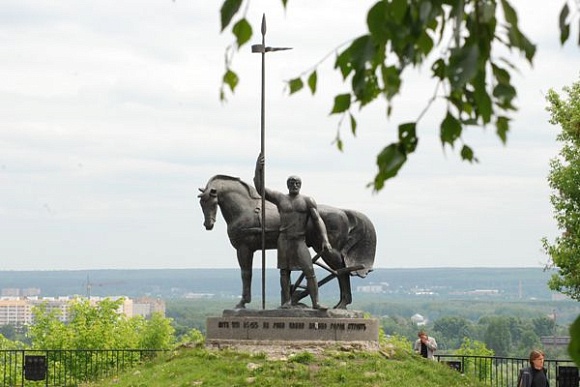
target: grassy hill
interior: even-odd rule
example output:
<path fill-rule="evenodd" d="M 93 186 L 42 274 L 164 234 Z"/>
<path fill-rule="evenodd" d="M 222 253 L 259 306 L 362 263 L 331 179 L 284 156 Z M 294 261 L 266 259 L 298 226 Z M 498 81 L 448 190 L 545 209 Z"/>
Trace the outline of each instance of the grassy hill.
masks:
<path fill-rule="evenodd" d="M 330 346 L 314 354 L 310 351 L 301 351 L 273 358 L 270 353 L 259 352 L 253 353 L 230 350 L 214 350 L 202 348 L 182 348 L 135 369 L 109 380 L 104 380 L 91 386 L 98 387 L 113 386 L 117 387 L 222 386 L 350 386 L 386 386 L 399 387 L 412 386 L 416 387 L 443 386 L 449 387 L 462 386 L 484 386 L 478 382 L 455 371 L 442 364 L 421 358 L 407 352 L 384 348 L 380 352 L 359 350 L 349 346 Z"/>

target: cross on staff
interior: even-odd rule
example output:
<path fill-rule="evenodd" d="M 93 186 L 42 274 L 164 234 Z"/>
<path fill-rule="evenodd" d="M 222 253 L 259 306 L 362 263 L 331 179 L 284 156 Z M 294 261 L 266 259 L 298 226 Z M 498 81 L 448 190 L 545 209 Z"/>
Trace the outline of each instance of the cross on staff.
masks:
<path fill-rule="evenodd" d="M 264 158 L 264 164 L 261 173 L 261 178 L 264 189 L 262 190 L 261 197 L 261 230 L 262 252 L 262 309 L 265 309 L 265 279 L 266 251 L 265 224 L 266 220 L 265 213 L 265 141 L 265 54 L 268 52 L 287 50 L 292 49 L 285 47 L 269 47 L 265 45 L 266 23 L 265 13 L 263 15 L 261 25 L 262 43 L 258 44 L 252 45 L 252 53 L 261 53 L 262 57 L 261 66 L 261 153 Z"/>

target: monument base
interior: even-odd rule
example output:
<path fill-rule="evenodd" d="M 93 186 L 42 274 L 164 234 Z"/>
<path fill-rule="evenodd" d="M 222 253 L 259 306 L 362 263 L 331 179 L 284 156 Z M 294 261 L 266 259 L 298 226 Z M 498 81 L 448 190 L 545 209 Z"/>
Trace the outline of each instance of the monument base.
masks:
<path fill-rule="evenodd" d="M 379 323 L 377 319 L 371 318 L 362 318 L 362 312 L 338 310 L 328 310 L 324 311 L 308 309 L 278 309 L 274 310 L 225 310 L 222 317 L 208 317 L 206 324 L 206 343 L 211 344 L 234 340 L 260 342 L 290 342 L 294 341 L 317 342 L 378 342 Z"/>

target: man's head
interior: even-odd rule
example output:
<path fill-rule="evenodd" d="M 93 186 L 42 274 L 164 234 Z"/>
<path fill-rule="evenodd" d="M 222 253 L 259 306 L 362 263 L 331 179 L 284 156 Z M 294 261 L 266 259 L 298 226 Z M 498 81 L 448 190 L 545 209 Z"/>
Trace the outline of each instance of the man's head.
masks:
<path fill-rule="evenodd" d="M 288 177 L 287 181 L 287 185 L 289 192 L 291 195 L 295 195 L 299 194 L 301 187 L 301 179 L 297 176 L 292 176 Z"/>
<path fill-rule="evenodd" d="M 422 330 L 418 332 L 418 337 L 423 340 L 426 340 L 428 338 L 427 333 L 423 330 Z"/>
<path fill-rule="evenodd" d="M 545 356 L 543 351 L 536 349 L 537 350 L 532 350 L 530 354 L 529 361 L 531 366 L 536 369 L 542 369 L 544 364 L 544 358 Z"/>

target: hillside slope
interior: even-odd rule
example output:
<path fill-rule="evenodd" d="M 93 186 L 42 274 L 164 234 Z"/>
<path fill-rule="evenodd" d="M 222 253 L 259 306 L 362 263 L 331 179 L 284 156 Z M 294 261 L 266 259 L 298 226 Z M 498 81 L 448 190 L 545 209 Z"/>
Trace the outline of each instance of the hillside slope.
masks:
<path fill-rule="evenodd" d="M 182 348 L 113 379 L 102 381 L 91 386 L 100 387 L 111 386 L 122 387 L 217 386 L 327 386 L 384 386 L 401 387 L 410 386 L 419 387 L 442 386 L 450 387 L 467 386 L 479 387 L 483 385 L 439 363 L 429 361 L 402 351 L 391 351 L 389 357 L 385 350 L 379 352 L 356 350 L 348 346 L 333 346 L 315 353 L 304 351 L 277 357 L 260 352 L 254 354 L 229 350 L 213 350 L 202 348 Z"/>

